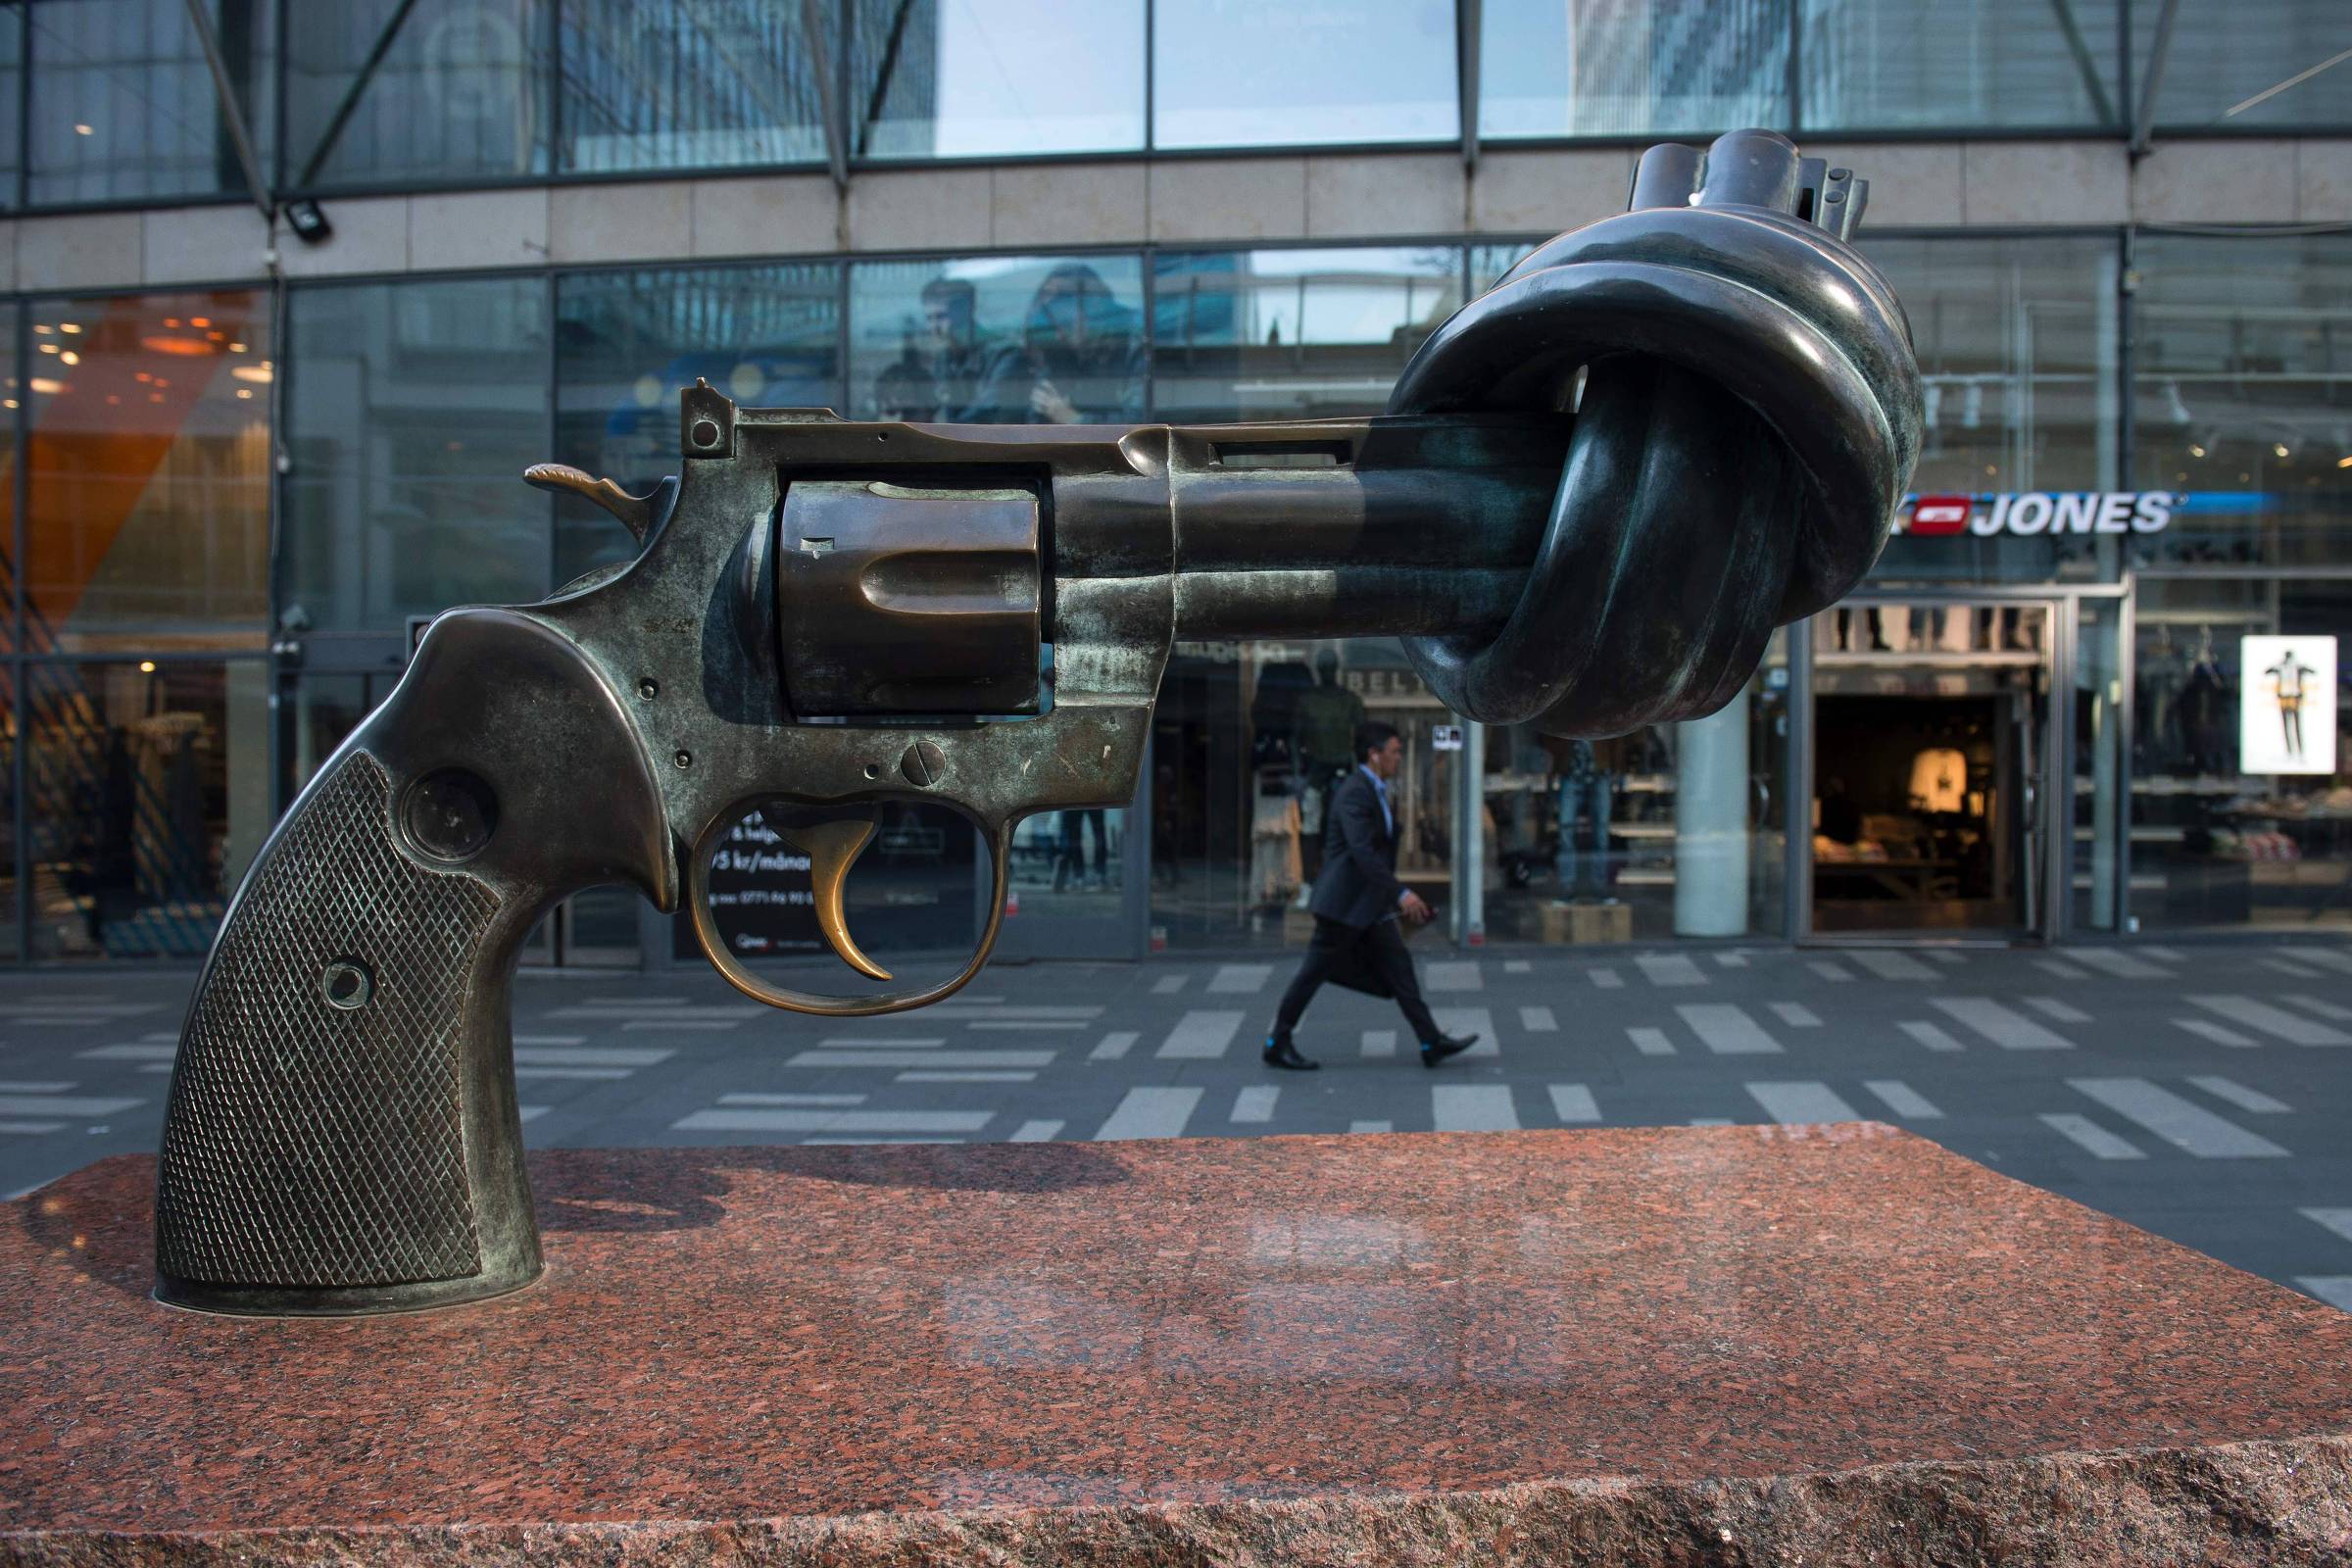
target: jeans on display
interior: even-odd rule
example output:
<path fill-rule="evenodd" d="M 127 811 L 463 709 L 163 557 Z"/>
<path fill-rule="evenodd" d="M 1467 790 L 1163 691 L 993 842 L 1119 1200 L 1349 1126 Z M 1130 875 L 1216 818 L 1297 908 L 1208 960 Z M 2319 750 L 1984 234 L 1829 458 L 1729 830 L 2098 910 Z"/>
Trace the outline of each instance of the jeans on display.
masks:
<path fill-rule="evenodd" d="M 1615 777 L 1602 771 L 1583 779 L 1563 778 L 1558 785 L 1557 822 L 1558 838 L 1554 865 L 1561 897 L 1577 892 L 1606 892 L 1607 885 L 1608 838 Z M 1579 858 L 1578 821 L 1588 814 L 1592 825 L 1592 843 L 1590 859 Z M 1589 866 L 1592 880 L 1589 887 L 1579 885 L 1579 871 Z"/>

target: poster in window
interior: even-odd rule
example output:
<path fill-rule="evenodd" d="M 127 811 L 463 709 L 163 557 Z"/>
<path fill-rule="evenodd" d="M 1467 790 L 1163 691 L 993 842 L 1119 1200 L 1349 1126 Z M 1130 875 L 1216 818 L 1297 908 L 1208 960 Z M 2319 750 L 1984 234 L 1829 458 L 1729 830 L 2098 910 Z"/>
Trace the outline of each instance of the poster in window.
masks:
<path fill-rule="evenodd" d="M 2333 774 L 2336 764 L 2336 638 L 2329 636 L 2243 636 L 2240 647 L 2240 771 L 2249 774 Z"/>

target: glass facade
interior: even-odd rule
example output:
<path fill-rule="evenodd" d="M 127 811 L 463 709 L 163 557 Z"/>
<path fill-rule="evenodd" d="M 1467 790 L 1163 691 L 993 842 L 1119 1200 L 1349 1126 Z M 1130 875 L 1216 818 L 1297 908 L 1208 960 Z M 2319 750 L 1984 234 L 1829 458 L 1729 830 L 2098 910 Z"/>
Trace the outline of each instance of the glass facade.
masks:
<path fill-rule="evenodd" d="M 1171 150 L 1280 144 L 1296 145 L 1441 141 L 1457 136 L 1455 24 L 1451 7 L 1420 0 L 1333 0 L 1308 8 L 1262 5 L 1250 0 L 1155 0 L 1153 17 L 1153 146 Z"/>
<path fill-rule="evenodd" d="M 552 3 L 548 0 L 344 0 L 337 4 L 289 6 L 285 72 L 286 183 L 296 189 L 482 181 L 544 173 L 550 169 Z"/>
<path fill-rule="evenodd" d="M 1145 144 L 1146 5 L 1139 0 L 851 0 L 849 9 L 852 154 L 859 159 L 946 159 L 1141 149 Z"/>
<path fill-rule="evenodd" d="M 822 16 L 816 7 L 735 4 L 671 8 L 621 0 L 564 0 L 559 11 L 561 171 L 584 172 L 802 163 L 822 160 L 826 151 L 824 107 L 830 95 L 819 75 L 831 40 L 807 33 L 808 23 Z"/>

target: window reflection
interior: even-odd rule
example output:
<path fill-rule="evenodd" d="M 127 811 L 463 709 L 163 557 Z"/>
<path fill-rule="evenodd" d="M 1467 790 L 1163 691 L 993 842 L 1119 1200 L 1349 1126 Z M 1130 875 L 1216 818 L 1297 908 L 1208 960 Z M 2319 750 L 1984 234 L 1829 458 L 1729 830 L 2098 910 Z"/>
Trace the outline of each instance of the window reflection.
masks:
<path fill-rule="evenodd" d="M 220 111 L 214 79 L 184 0 L 47 0 L 27 8 L 37 60 L 29 116 L 31 147 L 27 200 L 35 205 L 116 201 L 247 189 L 246 177 Z M 205 8 L 266 166 L 274 140 L 273 0 L 211 0 Z M 1 22 L 12 33 L 17 21 L 13 7 Z"/>
<path fill-rule="evenodd" d="M 1968 6 L 1918 0 L 1802 0 L 1802 118 L 1807 127 L 1984 127 L 2115 125 L 2122 122 L 2117 75 L 2118 3 L 2110 0 L 1980 0 Z"/>
<path fill-rule="evenodd" d="M 831 19 L 833 8 L 745 5 L 650 6 L 635 0 L 565 0 L 561 13 L 563 166 L 567 171 L 668 169 L 816 161 L 826 153 L 817 70 L 834 51 L 831 36 L 808 37 L 803 24 L 811 18 Z"/>
<path fill-rule="evenodd" d="M 546 86 L 550 0 L 343 0 L 334 4 L 289 7 L 285 88 L 289 175 L 294 185 L 389 184 L 545 172 L 548 167 Z"/>
<path fill-rule="evenodd" d="M 678 469 L 678 393 L 702 378 L 746 407 L 837 407 L 841 401 L 838 265 L 822 263 L 584 273 L 561 278 L 558 299 L 558 458 L 640 494 Z M 634 542 L 599 508 L 566 496 L 558 502 L 558 581 L 633 554 Z"/>
<path fill-rule="evenodd" d="M 259 647 L 268 613 L 269 392 L 275 369 L 265 295 L 247 291 L 34 302 L 29 308 L 32 372 L 29 390 L 30 508 L 25 635 L 28 652 Z"/>
<path fill-rule="evenodd" d="M 1334 144 L 1453 140 L 1460 134 L 1453 7 L 1439 0 L 1330 0 L 1305 8 L 1266 5 L 1254 0 L 1158 0 L 1153 9 L 1153 143 L 1163 149 L 1278 144 Z"/>
<path fill-rule="evenodd" d="M 1788 0 L 1487 0 L 1482 19 L 1480 131 L 1486 137 L 1625 136 L 1718 132 L 1740 126 L 1788 124 Z"/>
<path fill-rule="evenodd" d="M 548 499 L 517 481 L 524 466 L 545 460 L 549 411 L 546 282 L 536 278 L 485 278 L 306 289 L 291 295 L 288 349 L 301 384 L 285 410 L 292 469 L 285 489 L 283 619 L 296 616 L 317 630 L 405 632 L 407 618 L 465 603 L 513 603 L 544 597 L 549 584 Z"/>
<path fill-rule="evenodd" d="M 1141 148 L 1144 129 L 1144 4 L 1139 0 L 852 0 L 850 43 L 857 156 L 875 158 L 975 157 Z"/>
<path fill-rule="evenodd" d="M 258 660 L 236 663 L 142 662 L 27 665 L 29 724 L 24 753 L 31 838 L 24 852 L 35 898 L 30 956 L 37 958 L 199 957 L 207 951 L 224 909 L 224 890 L 257 851 L 270 825 L 265 667 Z"/>
<path fill-rule="evenodd" d="M 1456 246 L 1159 254 L 1154 263 L 1155 405 L 1158 416 L 1180 421 L 1334 416 L 1379 412 L 1413 350 L 1459 304 L 1463 258 Z"/>
<path fill-rule="evenodd" d="M 1143 418 L 1148 364 L 1139 262 L 1131 255 L 1080 258 L 1032 257 L 859 265 L 851 273 L 851 404 L 864 416 L 988 423 L 1126 423 Z"/>
<path fill-rule="evenodd" d="M 2296 126 L 2340 127 L 2352 123 L 2352 62 L 2337 59 L 2352 42 L 2342 0 L 2252 0 L 2228 6 L 2180 6 L 2157 103 L 2157 125 L 2177 128 Z M 2146 81 L 2161 6 L 2143 3 L 2132 5 L 2133 81 Z"/>

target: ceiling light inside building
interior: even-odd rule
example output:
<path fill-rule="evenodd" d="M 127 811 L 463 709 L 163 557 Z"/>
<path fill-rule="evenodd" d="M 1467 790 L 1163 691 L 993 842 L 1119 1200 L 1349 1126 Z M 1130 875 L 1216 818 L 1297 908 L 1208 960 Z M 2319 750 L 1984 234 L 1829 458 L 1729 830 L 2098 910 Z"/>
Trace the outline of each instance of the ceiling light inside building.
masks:
<path fill-rule="evenodd" d="M 272 378 L 272 368 L 267 361 L 259 365 L 232 367 L 230 372 L 236 379 L 259 384 L 268 384 Z"/>
<path fill-rule="evenodd" d="M 138 667 L 142 673 L 154 673 L 158 666 L 154 661 L 142 661 Z"/>
<path fill-rule="evenodd" d="M 62 322 L 59 329 L 66 334 L 77 334 L 81 332 L 82 328 L 78 323 L 69 322 Z"/>
<path fill-rule="evenodd" d="M 2207 456 L 2206 449 L 2201 445 L 2192 444 L 2187 450 L 2193 458 L 2201 459 Z"/>
<path fill-rule="evenodd" d="M 30 389 L 37 394 L 50 395 L 61 393 L 65 390 L 65 383 L 59 380 L 43 377 L 34 377 L 29 381 Z"/>
<path fill-rule="evenodd" d="M 66 351 L 61 356 L 62 362 L 68 366 L 74 366 L 79 364 L 79 357 L 77 353 L 71 351 Z"/>
<path fill-rule="evenodd" d="M 95 132 L 93 125 L 89 123 L 77 122 L 74 127 L 75 134 L 85 136 L 91 135 Z"/>
<path fill-rule="evenodd" d="M 2285 459 L 2289 457 L 2289 449 L 2284 443 L 2276 443 L 2273 448 L 2275 456 L 2280 459 Z"/>

